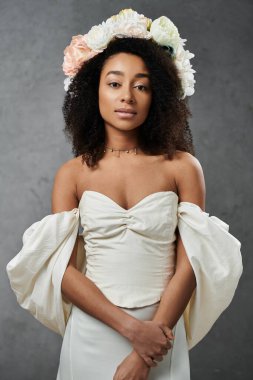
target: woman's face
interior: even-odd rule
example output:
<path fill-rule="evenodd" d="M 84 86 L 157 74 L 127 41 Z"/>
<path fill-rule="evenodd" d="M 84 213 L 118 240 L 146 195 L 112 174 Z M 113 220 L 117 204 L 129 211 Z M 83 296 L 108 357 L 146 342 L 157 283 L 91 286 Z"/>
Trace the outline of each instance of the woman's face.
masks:
<path fill-rule="evenodd" d="M 101 115 L 105 122 L 105 127 L 110 126 L 122 130 L 132 130 L 142 124 L 145 120 L 148 114 L 152 98 L 151 84 L 148 70 L 143 60 L 138 56 L 127 53 L 117 53 L 107 59 L 101 72 L 99 87 L 99 108 Z M 129 110 L 133 113 L 122 113 L 116 110 L 120 109 Z"/>

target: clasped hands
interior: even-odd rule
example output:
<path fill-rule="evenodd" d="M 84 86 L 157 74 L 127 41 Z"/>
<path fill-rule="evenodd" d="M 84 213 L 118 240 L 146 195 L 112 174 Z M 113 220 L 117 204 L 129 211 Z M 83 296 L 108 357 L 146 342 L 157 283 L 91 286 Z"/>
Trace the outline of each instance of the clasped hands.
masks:
<path fill-rule="evenodd" d="M 167 354 L 168 351 L 172 346 L 171 340 L 173 340 L 174 336 L 171 329 L 167 326 L 161 323 L 153 321 L 143 321 L 139 320 L 131 330 L 127 337 L 131 343 L 133 350 L 119 365 L 114 375 L 113 380 L 146 380 L 151 367 L 157 366 L 156 360 L 158 362 L 163 361 L 163 356 Z"/>

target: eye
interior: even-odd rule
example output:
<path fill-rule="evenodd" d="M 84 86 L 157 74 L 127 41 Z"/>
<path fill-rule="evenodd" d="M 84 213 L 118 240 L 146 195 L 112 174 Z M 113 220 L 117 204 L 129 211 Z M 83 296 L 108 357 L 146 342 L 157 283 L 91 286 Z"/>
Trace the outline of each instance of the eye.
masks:
<path fill-rule="evenodd" d="M 109 86 L 110 86 L 113 88 L 115 88 L 115 86 L 111 86 L 112 84 L 114 84 L 118 85 L 120 83 L 115 82 L 111 82 L 110 84 L 109 82 Z"/>
<path fill-rule="evenodd" d="M 142 85 L 138 85 L 135 87 L 140 87 L 144 89 L 142 90 L 140 91 L 146 91 L 148 88 L 146 86 Z"/>
<path fill-rule="evenodd" d="M 138 85 L 134 87 L 141 88 L 141 92 L 149 90 L 147 89 L 149 88 L 143 85 Z M 113 88 L 117 88 L 117 85 L 121 86 L 120 85 L 120 84 L 116 82 L 110 82 L 108 85 Z"/>

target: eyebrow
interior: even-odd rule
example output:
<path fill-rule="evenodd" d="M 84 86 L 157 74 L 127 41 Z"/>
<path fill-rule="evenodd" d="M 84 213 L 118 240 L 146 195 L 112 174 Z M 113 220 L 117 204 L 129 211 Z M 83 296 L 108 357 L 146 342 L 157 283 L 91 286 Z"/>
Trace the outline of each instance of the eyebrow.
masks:
<path fill-rule="evenodd" d="M 124 73 L 122 71 L 114 70 L 113 71 L 109 71 L 106 75 L 107 76 L 110 74 L 114 74 L 124 76 Z M 137 73 L 136 75 L 135 73 L 135 78 L 140 78 L 145 77 L 150 78 L 150 75 L 147 73 Z"/>

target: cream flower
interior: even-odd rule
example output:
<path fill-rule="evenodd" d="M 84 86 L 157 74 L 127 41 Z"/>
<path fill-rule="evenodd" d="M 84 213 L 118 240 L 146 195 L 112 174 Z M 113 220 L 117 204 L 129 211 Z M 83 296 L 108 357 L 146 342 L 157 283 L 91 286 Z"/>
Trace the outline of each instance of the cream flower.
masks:
<path fill-rule="evenodd" d="M 83 62 L 91 58 L 95 55 L 97 54 L 97 53 L 91 50 L 87 45 L 85 41 L 85 36 L 81 35 L 76 35 L 78 36 L 73 36 L 70 45 L 65 48 L 64 53 L 64 61 L 62 67 L 65 74 L 69 76 L 74 76 L 77 72 L 81 66 Z"/>
<path fill-rule="evenodd" d="M 186 96 L 190 96 L 193 95 L 195 91 L 194 89 L 194 85 L 196 82 L 194 78 L 194 74 L 196 71 L 192 69 L 192 65 L 190 63 L 190 59 L 194 57 L 195 55 L 187 50 L 184 49 L 182 45 L 179 45 L 179 46 L 176 53 L 175 59 L 175 63 L 177 68 L 179 72 L 179 75 L 181 80 L 183 93 L 182 98 L 183 100 Z"/>
<path fill-rule="evenodd" d="M 102 24 L 97 25 L 93 26 L 90 30 L 85 36 L 85 40 L 89 48 L 99 53 L 103 51 L 107 46 L 112 37 L 112 31 L 110 27 L 103 21 Z"/>
<path fill-rule="evenodd" d="M 137 24 L 133 21 L 132 23 L 128 21 L 129 22 L 118 23 L 114 23 L 113 28 L 113 36 L 122 37 L 134 37 L 141 38 L 150 39 L 151 37 L 150 33 L 147 31 L 146 26 L 145 26 L 141 24 Z"/>
<path fill-rule="evenodd" d="M 174 24 L 169 18 L 165 16 L 161 16 L 161 17 L 153 21 L 150 28 L 150 32 L 154 40 L 160 45 L 165 46 L 169 46 L 173 48 L 173 49 L 175 53 L 181 41 L 181 39 L 177 28 Z"/>
<path fill-rule="evenodd" d="M 133 37 L 146 38 L 146 39 L 151 38 L 151 34 L 147 30 L 152 20 L 145 17 L 145 16 L 136 12 L 129 8 L 130 9 L 125 9 L 119 12 L 119 14 L 112 16 L 106 20 L 106 23 L 111 30 L 113 36 L 123 37 L 125 36 L 129 37 Z"/>
<path fill-rule="evenodd" d="M 119 12 L 119 14 L 111 16 L 111 17 L 106 20 L 106 23 L 110 25 L 115 25 L 116 27 L 121 24 L 123 25 L 123 24 L 127 25 L 129 23 L 133 25 L 134 24 L 146 30 L 149 29 L 152 20 L 146 17 L 142 14 L 139 14 L 135 11 L 130 8 L 128 9 L 124 9 Z"/>

